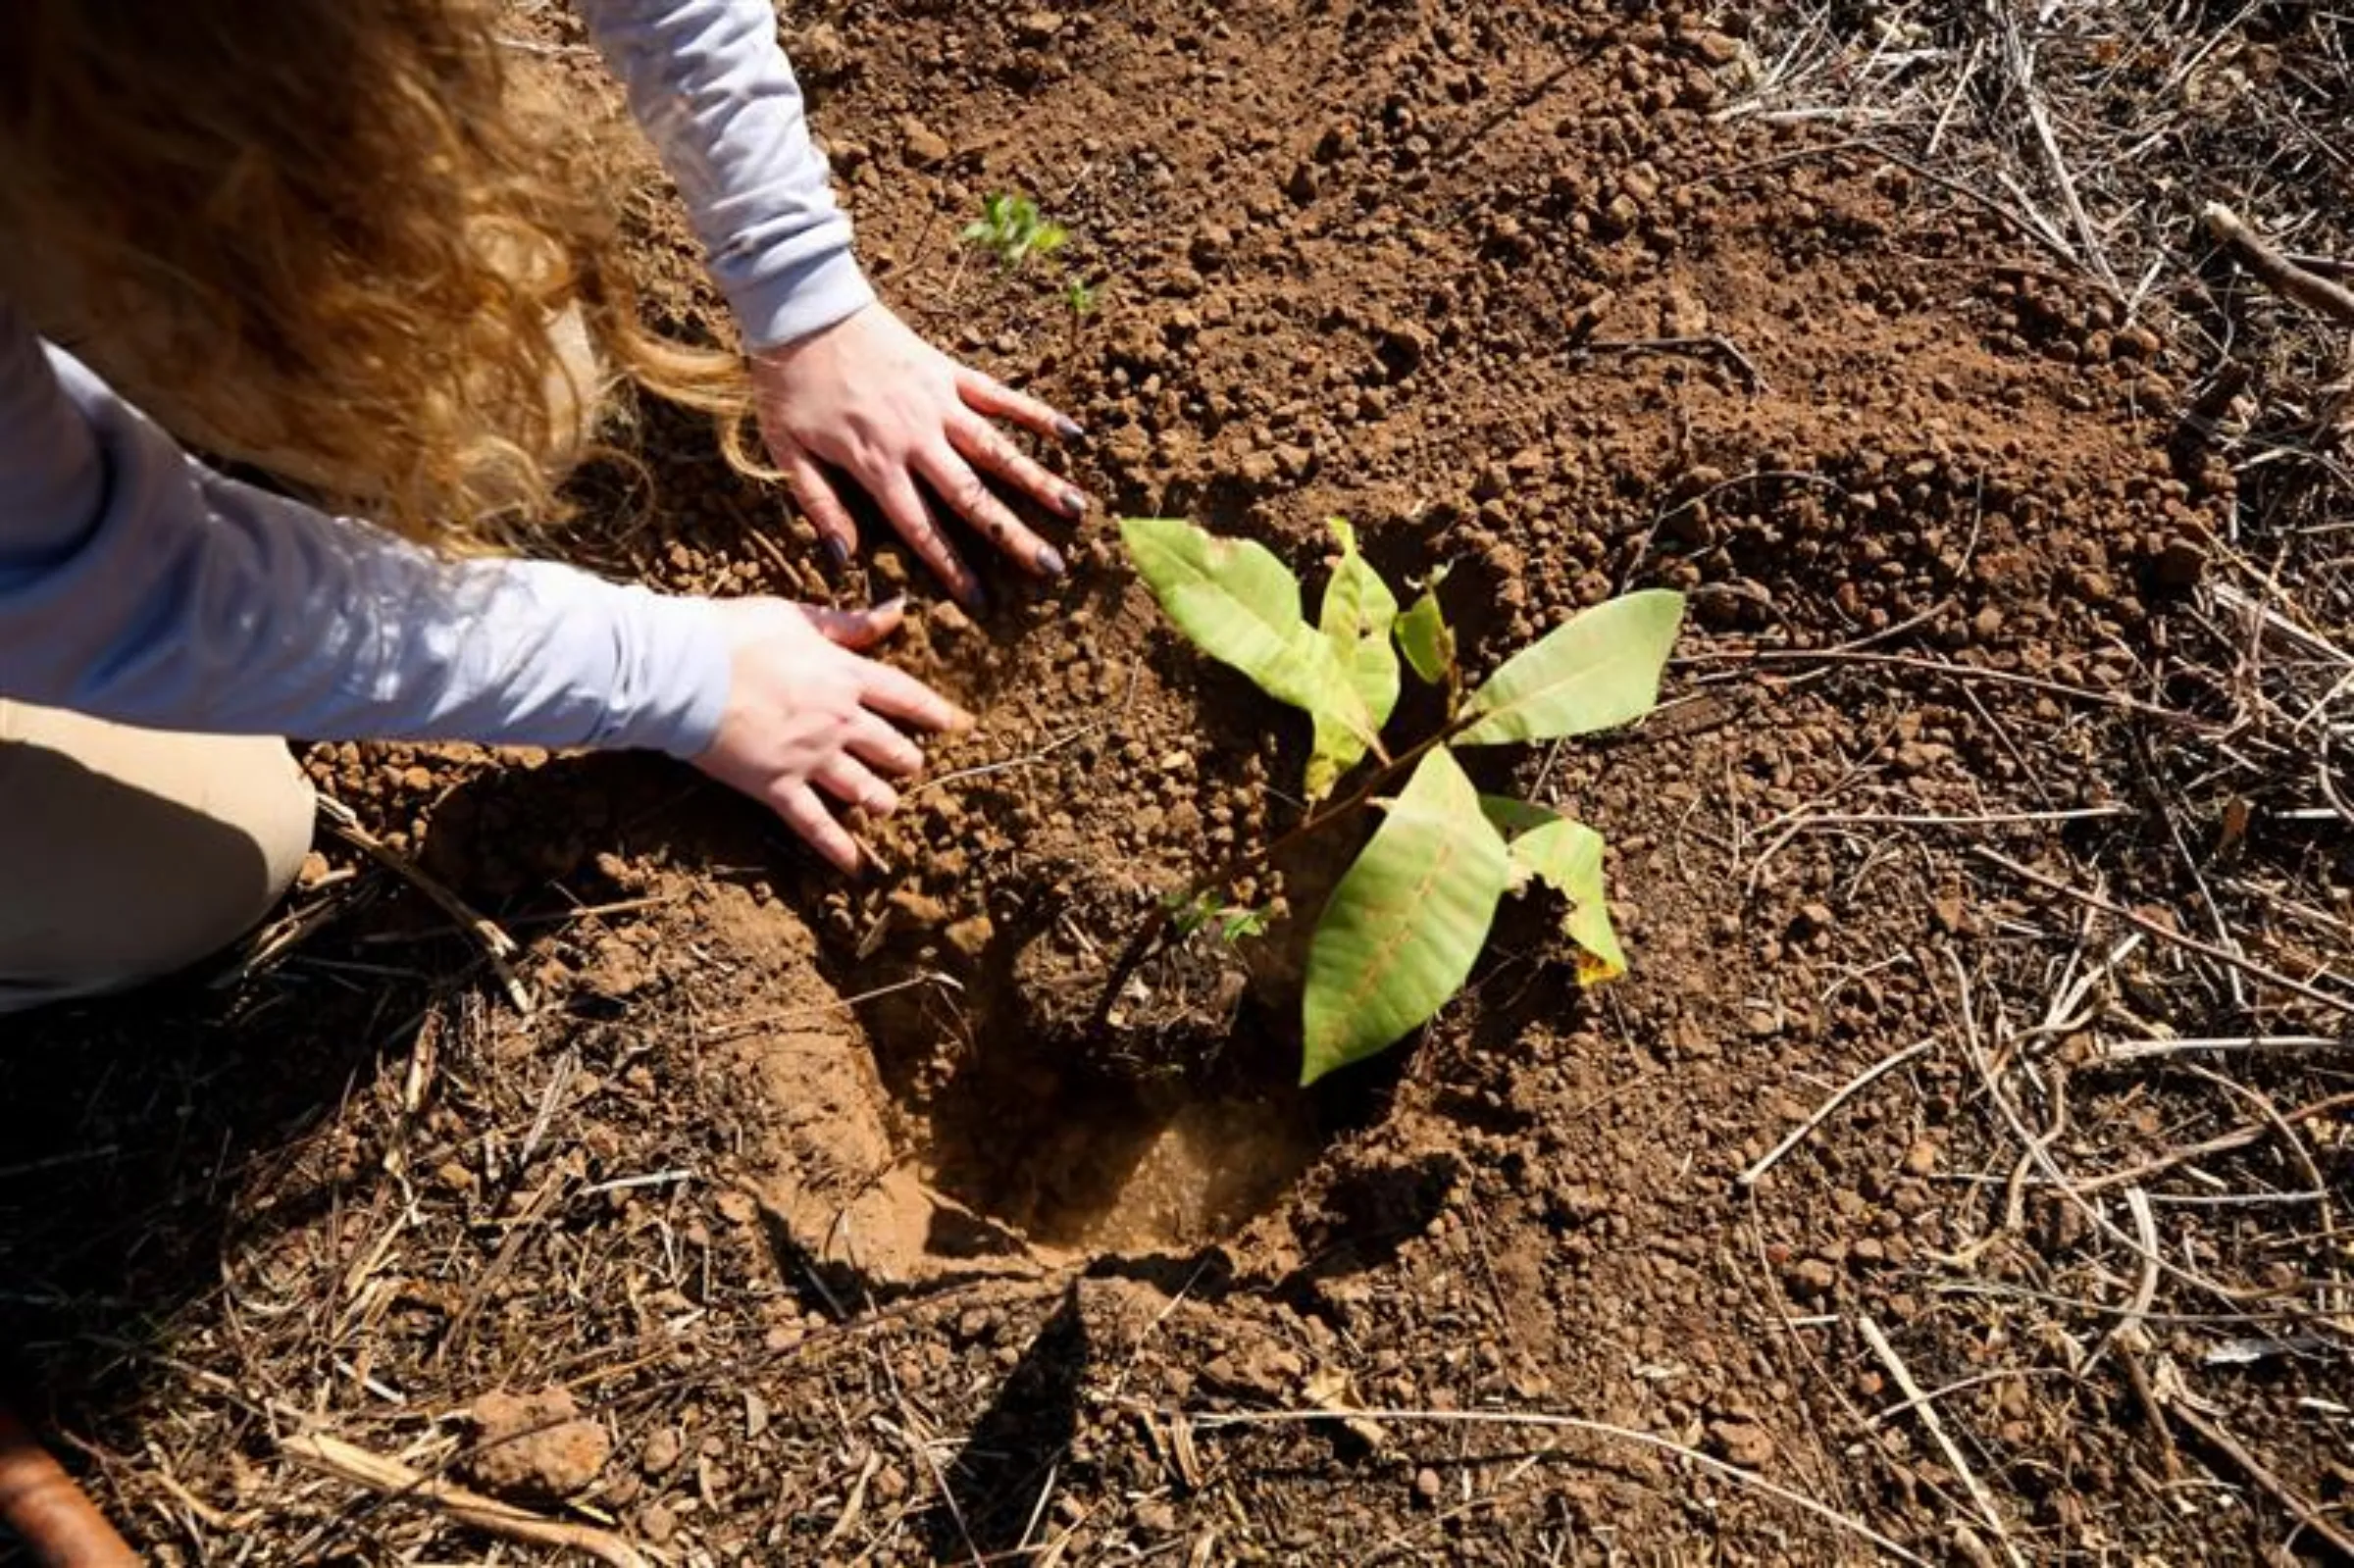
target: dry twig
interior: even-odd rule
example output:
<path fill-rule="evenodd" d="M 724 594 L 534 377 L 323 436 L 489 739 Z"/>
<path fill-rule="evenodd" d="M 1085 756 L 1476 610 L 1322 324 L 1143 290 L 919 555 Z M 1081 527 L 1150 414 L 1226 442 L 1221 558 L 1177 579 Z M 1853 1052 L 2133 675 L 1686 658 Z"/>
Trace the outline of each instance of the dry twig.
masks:
<path fill-rule="evenodd" d="M 2311 1002 L 2341 1013 L 2354 1015 L 2354 997 L 2337 995 L 2291 978 L 2259 962 L 2183 934 L 2103 896 L 2080 889 L 2025 866 L 1983 845 L 1973 846 L 1973 853 L 2036 886 L 2070 898 L 2129 925 L 2147 935 L 2236 969 Z"/>
<path fill-rule="evenodd" d="M 2310 1036 L 2250 1036 L 2220 1037 L 2163 1038 L 2100 1042 L 2088 1065 L 2121 1065 L 2143 1060 L 2192 1053 L 2215 1053 L 2227 1056 L 2242 1056 L 2312 1050 L 2354 1050 L 2354 1040 L 2337 1037 Z"/>
<path fill-rule="evenodd" d="M 2271 246 L 2226 204 L 2212 202 L 2201 212 L 2201 224 L 2214 238 L 2231 246 L 2247 270 L 2275 292 L 2350 328 L 2354 328 L 2354 290 L 2300 267 Z"/>
<path fill-rule="evenodd" d="M 2319 1506 L 2288 1486 L 2231 1434 L 2187 1406 L 2183 1399 L 2161 1397 L 2160 1402 L 2166 1412 L 2216 1452 L 2230 1460 L 2251 1482 L 2296 1518 L 2302 1526 L 2332 1547 L 2344 1559 L 2354 1562 L 2354 1537 L 2332 1523 Z"/>
<path fill-rule="evenodd" d="M 1868 1316 L 1859 1316 L 1854 1320 L 1859 1333 L 1917 1414 L 1983 1518 L 1995 1534 L 2014 1568 L 2024 1568 L 2025 1560 L 2014 1543 L 1996 1506 L 1945 1427 L 1933 1403 L 1926 1398 L 1913 1375 L 1874 1322 Z"/>
<path fill-rule="evenodd" d="M 1222 1414 L 1191 1414 L 1181 1411 L 1157 1411 L 1164 1419 L 1205 1432 L 1227 1428 L 1330 1422 L 1415 1423 L 1446 1425 L 1485 1425 L 1574 1431 L 1631 1443 L 1688 1461 L 1714 1475 L 1801 1509 L 1816 1519 L 1873 1545 L 1901 1562 L 1925 1565 L 1922 1557 L 1866 1524 L 1757 1473 L 1649 1433 L 1583 1418 L 1546 1413 L 1510 1411 L 1367 1409 L 1347 1411 L 1289 1409 Z"/>
<path fill-rule="evenodd" d="M 2076 1371 L 2087 1372 L 2127 1331 L 2137 1329 L 2153 1306 L 2162 1274 L 2158 1264 L 2160 1240 L 2156 1231 L 2155 1214 L 2148 1194 L 2138 1187 L 2127 1187 L 2124 1196 L 2141 1249 L 2141 1269 L 2131 1303 L 2105 1332 L 2100 1340 Z"/>
<path fill-rule="evenodd" d="M 1735 368 L 1751 392 L 1768 392 L 1772 389 L 1753 361 L 1732 339 L 1718 332 L 1700 335 L 1626 339 L 1590 339 L 1573 345 L 1578 353 L 1609 353 L 1646 355 L 1718 356 Z"/>
<path fill-rule="evenodd" d="M 416 1500 L 475 1528 L 513 1541 L 583 1553 L 615 1568 L 649 1568 L 649 1559 L 620 1536 L 610 1531 L 548 1518 L 453 1485 L 404 1463 L 323 1434 L 298 1434 L 281 1440 L 281 1451 L 297 1462 L 328 1475 L 385 1495 Z"/>
<path fill-rule="evenodd" d="M 408 883 L 446 913 L 480 946 L 517 1011 L 529 1017 L 536 1004 L 511 962 L 522 950 L 512 937 L 495 923 L 479 913 L 448 887 L 427 874 L 412 858 L 400 853 L 369 832 L 347 806 L 324 794 L 318 798 L 318 810 L 342 838 Z"/>
<path fill-rule="evenodd" d="M 1896 1068 L 1914 1059 L 1934 1045 L 1936 1037 L 1930 1037 L 1882 1059 L 1856 1076 L 1834 1092 L 1811 1115 L 1764 1156 L 1736 1177 L 1735 1186 L 1742 1188 L 1752 1187 L 1790 1151 L 1858 1091 Z"/>

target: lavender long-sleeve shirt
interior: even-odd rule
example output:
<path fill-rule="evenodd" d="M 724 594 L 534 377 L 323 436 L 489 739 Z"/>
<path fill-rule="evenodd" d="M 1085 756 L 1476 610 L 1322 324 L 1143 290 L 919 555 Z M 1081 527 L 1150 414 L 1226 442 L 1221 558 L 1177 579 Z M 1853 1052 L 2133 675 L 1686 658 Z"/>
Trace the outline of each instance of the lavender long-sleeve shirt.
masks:
<path fill-rule="evenodd" d="M 442 559 L 362 522 L 336 518 L 213 473 L 0 299 L 0 695 L 143 726 L 213 733 L 640 747 L 692 756 L 710 741 L 728 691 L 728 653 L 709 608 L 547 563 Z M 749 347 L 779 344 L 840 321 L 874 298 L 851 254 L 849 228 L 803 123 L 799 92 L 778 44 L 768 0 L 580 0 L 580 8 L 678 185 Z"/>

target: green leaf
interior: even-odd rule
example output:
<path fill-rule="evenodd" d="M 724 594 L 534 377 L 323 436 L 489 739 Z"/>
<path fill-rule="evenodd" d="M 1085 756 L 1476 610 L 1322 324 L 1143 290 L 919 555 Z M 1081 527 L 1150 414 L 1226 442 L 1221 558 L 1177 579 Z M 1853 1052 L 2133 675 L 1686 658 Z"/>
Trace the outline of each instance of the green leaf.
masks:
<path fill-rule="evenodd" d="M 1481 794 L 1480 802 L 1481 811 L 1508 840 L 1564 819 L 1556 811 L 1511 796 Z M 1515 892 L 1525 879 L 1527 869 L 1515 863 L 1513 885 Z"/>
<path fill-rule="evenodd" d="M 1580 986 L 1591 986 L 1622 976 L 1629 967 L 1611 921 L 1603 874 L 1604 838 L 1592 829 L 1553 811 L 1510 797 L 1483 795 L 1479 803 L 1486 816 L 1509 839 L 1510 888 L 1517 892 L 1533 878 L 1561 894 L 1569 905 L 1561 930 L 1578 949 L 1577 978 Z"/>
<path fill-rule="evenodd" d="M 1430 684 L 1452 683 L 1456 668 L 1456 642 L 1436 596 L 1435 587 L 1427 588 L 1394 624 L 1395 640 L 1418 678 Z"/>
<path fill-rule="evenodd" d="M 1320 632 L 1330 642 L 1347 677 L 1365 705 L 1375 735 L 1390 718 L 1400 694 L 1401 676 L 1389 634 L 1399 609 L 1393 592 L 1357 551 L 1354 530 L 1346 521 L 1335 518 L 1330 525 L 1342 549 L 1341 559 L 1327 584 L 1320 611 Z M 1368 749 L 1367 738 L 1334 716 L 1316 718 L 1314 747 L 1306 768 L 1305 792 L 1310 803 L 1324 797 L 1344 774 L 1360 762 Z"/>
<path fill-rule="evenodd" d="M 1481 812 L 1479 795 L 1452 754 L 1440 746 L 1427 754 L 1364 849 L 1332 894 L 1311 940 L 1305 994 L 1304 1086 L 1340 1067 L 1377 1053 L 1434 1016 L 1469 976 L 1510 880 L 1506 841 Z"/>
<path fill-rule="evenodd" d="M 1456 739 L 1458 744 L 1476 745 L 1530 741 L 1588 733 L 1629 722 L 1656 706 L 1661 675 L 1680 626 L 1684 603 L 1682 594 L 1654 588 L 1623 596 L 1587 609 L 1507 662 L 1471 696 L 1464 712 L 1475 722 Z"/>
<path fill-rule="evenodd" d="M 1254 541 L 1220 539 L 1180 519 L 1127 519 L 1121 525 L 1123 540 L 1144 579 L 1179 630 L 1202 650 L 1242 673 L 1271 696 L 1371 740 L 1375 734 L 1370 712 L 1349 678 L 1329 640 L 1303 618 L 1298 581 L 1278 557 Z"/>

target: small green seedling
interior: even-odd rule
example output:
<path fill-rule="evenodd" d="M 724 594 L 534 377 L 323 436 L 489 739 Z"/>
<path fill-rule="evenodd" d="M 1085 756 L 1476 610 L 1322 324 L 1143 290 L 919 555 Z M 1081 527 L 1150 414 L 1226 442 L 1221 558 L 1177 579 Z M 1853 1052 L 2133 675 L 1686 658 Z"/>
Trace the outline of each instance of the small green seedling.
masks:
<path fill-rule="evenodd" d="M 1044 218 L 1036 201 L 1027 195 L 1000 193 L 985 198 L 983 216 L 963 228 L 961 239 L 991 252 L 1006 272 L 1019 271 L 1033 258 L 1050 255 L 1069 239 L 1068 231 L 1060 225 Z"/>
<path fill-rule="evenodd" d="M 1243 939 L 1263 935 L 1269 926 L 1265 909 L 1230 905 L 1214 890 L 1203 890 L 1189 895 L 1173 895 L 1164 906 L 1171 929 L 1181 937 L 1189 937 L 1204 931 L 1213 931 L 1220 940 L 1232 946 Z"/>
<path fill-rule="evenodd" d="M 1069 330 L 1072 347 L 1076 347 L 1085 325 L 1100 307 L 1100 285 L 1093 285 L 1074 274 L 1064 280 L 1063 297 L 1069 317 Z"/>
<path fill-rule="evenodd" d="M 1433 580 L 1407 609 L 1359 553 L 1349 524 L 1332 522 L 1341 552 L 1313 626 L 1303 616 L 1301 583 L 1275 554 L 1251 541 L 1218 538 L 1182 520 L 1131 519 L 1121 525 L 1128 552 L 1174 625 L 1203 651 L 1240 671 L 1270 696 L 1309 714 L 1315 730 L 1305 784 L 1311 807 L 1370 757 L 1376 770 L 1351 798 L 1309 816 L 1283 844 L 1373 804 L 1385 808 L 1385 819 L 1329 897 L 1311 937 L 1304 997 L 1303 1085 L 1385 1049 L 1433 1017 L 1468 979 L 1504 895 L 1540 881 L 1568 900 L 1562 931 L 1577 949 L 1580 984 L 1612 980 L 1627 968 L 1604 900 L 1603 838 L 1593 829 L 1543 806 L 1478 792 L 1456 758 L 1455 748 L 1551 740 L 1600 732 L 1635 721 L 1656 706 L 1661 676 L 1682 621 L 1683 596 L 1666 590 L 1639 591 L 1587 609 L 1510 658 L 1466 694 Z M 1446 722 L 1437 732 L 1392 757 L 1381 740 L 1402 689 L 1401 659 L 1421 680 L 1446 691 Z M 1235 866 L 1166 905 L 1169 921 L 1223 907 L 1219 890 L 1244 868 Z M 1407 781 L 1392 799 L 1376 793 L 1403 774 Z"/>

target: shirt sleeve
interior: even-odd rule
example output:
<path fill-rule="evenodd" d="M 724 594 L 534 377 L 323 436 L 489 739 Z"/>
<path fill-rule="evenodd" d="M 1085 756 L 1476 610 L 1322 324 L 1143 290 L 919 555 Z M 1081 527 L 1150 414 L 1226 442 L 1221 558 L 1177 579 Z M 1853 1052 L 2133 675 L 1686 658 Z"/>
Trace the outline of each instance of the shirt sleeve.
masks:
<path fill-rule="evenodd" d="M 276 733 L 310 738 L 455 739 L 552 746 L 641 747 L 691 757 L 709 745 L 727 696 L 730 659 L 723 631 L 709 604 L 617 584 L 554 563 L 442 557 L 364 523 L 334 517 L 208 471 L 68 353 L 47 344 L 0 298 L 0 695 L 139 726 L 221 733 Z"/>
<path fill-rule="evenodd" d="M 851 225 L 833 195 L 828 168 L 805 126 L 802 94 L 776 37 L 776 15 L 769 0 L 576 0 L 600 52 L 627 89 L 633 112 L 678 185 L 717 282 L 735 312 L 747 348 L 775 347 L 836 324 L 876 298 L 851 252 Z"/>

